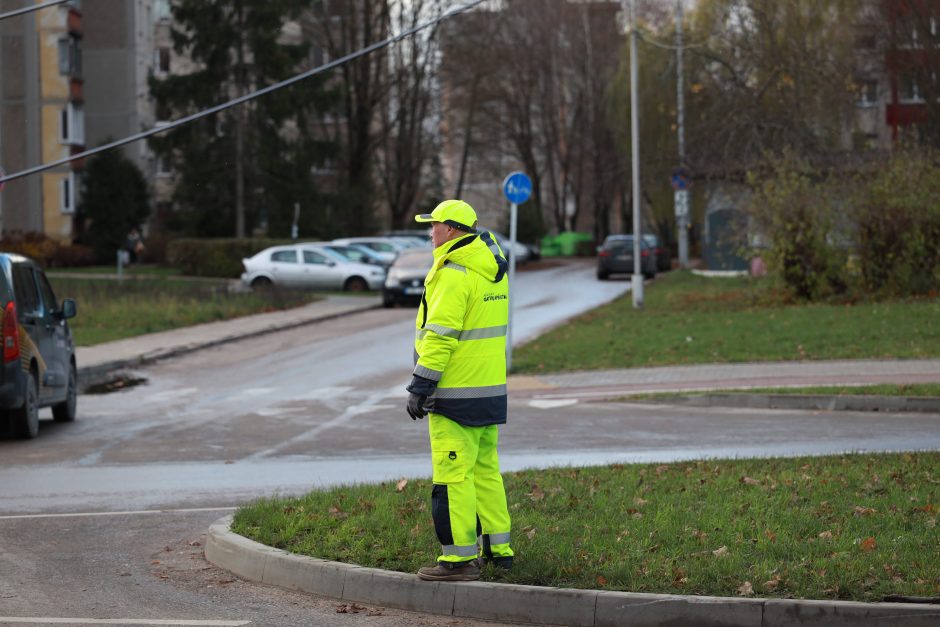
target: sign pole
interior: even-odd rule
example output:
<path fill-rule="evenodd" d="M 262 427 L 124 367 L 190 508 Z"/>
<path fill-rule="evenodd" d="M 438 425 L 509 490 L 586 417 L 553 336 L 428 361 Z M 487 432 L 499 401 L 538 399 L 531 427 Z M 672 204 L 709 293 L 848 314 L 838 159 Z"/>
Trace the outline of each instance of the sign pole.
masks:
<path fill-rule="evenodd" d="M 515 254 L 513 254 L 515 247 L 517 235 L 517 218 L 518 214 L 517 205 L 514 201 L 510 207 L 510 245 L 509 268 L 509 316 L 507 334 L 507 371 L 511 370 L 512 362 L 512 335 L 514 311 L 514 300 L 513 296 L 516 260 Z"/>
<path fill-rule="evenodd" d="M 507 373 L 511 368 L 512 362 L 512 337 L 514 310 L 513 287 L 514 289 L 515 267 L 516 258 L 514 253 L 516 246 L 518 214 L 518 205 L 527 201 L 531 195 L 532 189 L 532 182 L 525 173 L 517 171 L 509 174 L 503 181 L 503 192 L 506 198 L 510 203 L 510 238 L 508 255 L 509 267 L 508 275 L 509 287 L 509 299 L 506 356 Z"/>

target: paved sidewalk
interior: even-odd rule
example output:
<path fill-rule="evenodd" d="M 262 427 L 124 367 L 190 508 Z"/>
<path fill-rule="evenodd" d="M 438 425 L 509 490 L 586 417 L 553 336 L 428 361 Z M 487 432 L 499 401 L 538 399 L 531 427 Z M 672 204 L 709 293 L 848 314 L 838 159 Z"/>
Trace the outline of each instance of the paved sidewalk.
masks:
<path fill-rule="evenodd" d="M 183 354 L 218 344 L 292 328 L 380 307 L 381 301 L 379 296 L 331 296 L 301 307 L 280 311 L 257 314 L 234 319 L 203 324 L 129 338 L 88 347 L 80 347 L 75 351 L 82 387 L 92 384 L 112 371 L 124 368 L 131 368 L 162 359 Z"/>

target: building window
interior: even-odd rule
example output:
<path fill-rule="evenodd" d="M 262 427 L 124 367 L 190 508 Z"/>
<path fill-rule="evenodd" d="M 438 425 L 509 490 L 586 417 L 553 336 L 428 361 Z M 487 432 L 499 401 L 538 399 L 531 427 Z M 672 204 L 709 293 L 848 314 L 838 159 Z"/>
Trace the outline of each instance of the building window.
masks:
<path fill-rule="evenodd" d="M 76 205 L 75 200 L 75 186 L 76 182 L 74 173 L 70 172 L 66 177 L 60 181 L 60 206 L 62 214 L 74 214 Z"/>
<path fill-rule="evenodd" d="M 859 84 L 859 98 L 857 102 L 858 106 L 873 106 L 878 104 L 878 84 L 877 80 L 862 80 Z"/>
<path fill-rule="evenodd" d="M 168 157 L 158 155 L 156 163 L 156 175 L 159 177 L 165 177 L 172 176 L 173 172 L 171 161 Z"/>
<path fill-rule="evenodd" d="M 171 11 L 170 0 L 156 0 L 154 6 L 154 13 L 157 20 L 169 20 L 171 17 Z"/>
<path fill-rule="evenodd" d="M 82 107 L 70 102 L 61 110 L 60 119 L 60 139 L 62 143 L 73 145 L 84 145 L 84 116 Z"/>
<path fill-rule="evenodd" d="M 170 49 L 167 47 L 159 47 L 154 52 L 154 63 L 156 74 L 168 74 L 170 71 Z"/>
<path fill-rule="evenodd" d="M 899 81 L 899 100 L 903 103 L 919 103 L 924 101 L 922 88 L 917 75 L 912 73 L 905 73 L 900 76 Z"/>
<path fill-rule="evenodd" d="M 82 70 L 81 48 L 79 44 L 79 40 L 73 37 L 64 37 L 58 40 L 59 71 L 61 75 L 74 76 L 81 76 Z"/>

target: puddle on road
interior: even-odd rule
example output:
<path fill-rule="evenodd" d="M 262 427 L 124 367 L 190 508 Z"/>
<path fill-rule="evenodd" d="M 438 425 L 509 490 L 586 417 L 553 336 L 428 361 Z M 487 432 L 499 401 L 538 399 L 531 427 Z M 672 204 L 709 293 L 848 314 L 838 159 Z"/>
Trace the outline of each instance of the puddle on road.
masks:
<path fill-rule="evenodd" d="M 96 395 L 100 395 L 118 392 L 130 389 L 138 386 L 147 383 L 147 378 L 139 377 L 126 373 L 118 373 L 110 375 L 105 381 L 96 382 L 83 388 L 83 394 Z"/>

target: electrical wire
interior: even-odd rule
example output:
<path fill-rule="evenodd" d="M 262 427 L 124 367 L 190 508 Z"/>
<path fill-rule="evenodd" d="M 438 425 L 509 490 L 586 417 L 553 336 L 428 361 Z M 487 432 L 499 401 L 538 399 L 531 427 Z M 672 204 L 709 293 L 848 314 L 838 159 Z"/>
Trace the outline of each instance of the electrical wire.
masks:
<path fill-rule="evenodd" d="M 0 21 L 49 7 L 69 2 L 71 0 L 52 0 L 42 4 L 30 6 L 5 13 L 0 14 Z"/>
<path fill-rule="evenodd" d="M 417 25 L 394 36 L 378 42 L 285 80 L 226 102 L 143 132 L 139 133 L 51 162 L 9 174 L 0 176 L 0 186 L 10 181 L 55 168 L 75 160 L 83 159 L 107 150 L 118 147 L 165 132 L 255 99 L 267 94 L 284 88 L 323 72 L 386 47 L 414 34 L 474 8 L 486 0 L 473 0 L 422 24 Z"/>
<path fill-rule="evenodd" d="M 668 50 L 688 49 L 706 47 L 707 43 L 695 43 L 685 44 L 682 46 L 670 45 L 656 40 L 649 36 L 645 30 L 638 28 L 637 30 L 640 41 Z"/>

